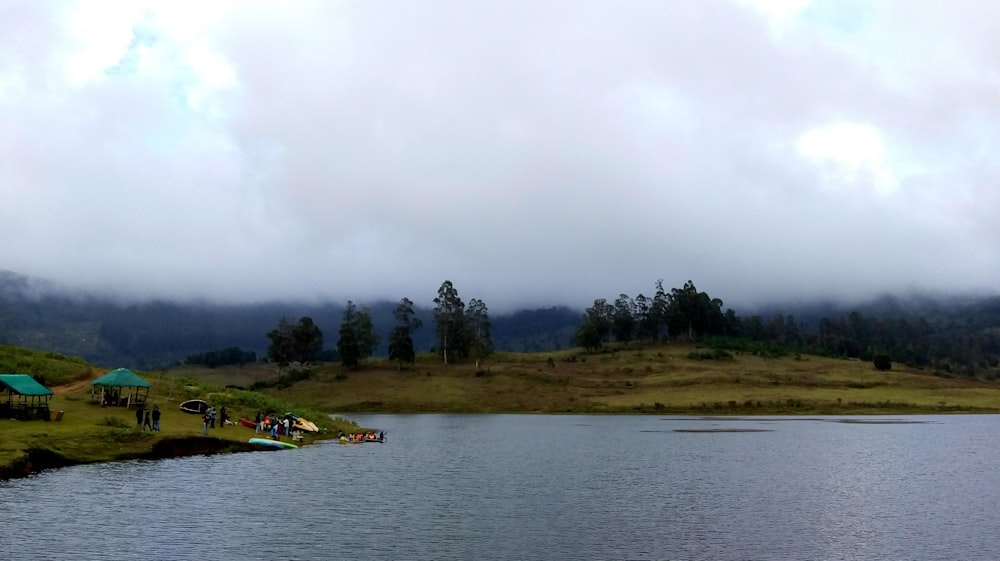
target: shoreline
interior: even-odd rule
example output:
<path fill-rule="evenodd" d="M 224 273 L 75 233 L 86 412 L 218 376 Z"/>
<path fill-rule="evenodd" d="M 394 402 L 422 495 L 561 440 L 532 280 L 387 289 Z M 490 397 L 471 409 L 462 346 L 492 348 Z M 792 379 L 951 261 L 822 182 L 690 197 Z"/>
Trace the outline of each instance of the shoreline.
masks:
<path fill-rule="evenodd" d="M 276 448 L 271 448 L 223 438 L 200 436 L 162 438 L 155 442 L 150 450 L 139 452 L 130 452 L 119 454 L 113 457 L 88 460 L 78 460 L 69 458 L 49 448 L 32 448 L 23 451 L 23 457 L 5 466 L 0 466 L 0 481 L 29 477 L 44 471 L 82 465 L 133 460 L 159 460 L 194 456 L 269 451 L 281 451 Z M 316 440 L 326 440 L 324 437 Z"/>

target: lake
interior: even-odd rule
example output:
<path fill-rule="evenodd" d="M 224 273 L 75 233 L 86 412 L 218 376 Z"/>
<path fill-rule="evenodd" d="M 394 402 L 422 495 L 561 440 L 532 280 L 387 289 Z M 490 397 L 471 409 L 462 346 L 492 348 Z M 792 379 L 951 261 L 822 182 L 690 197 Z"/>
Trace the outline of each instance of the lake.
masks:
<path fill-rule="evenodd" d="M 0 559 L 121 560 L 526 560 L 802 561 L 819 560 L 996 561 L 1000 556 L 1000 416 L 699 418 L 636 416 L 491 415 L 350 415 L 362 425 L 387 431 L 386 444 L 340 445 L 333 441 L 294 450 L 78 466 L 0 483 Z"/>

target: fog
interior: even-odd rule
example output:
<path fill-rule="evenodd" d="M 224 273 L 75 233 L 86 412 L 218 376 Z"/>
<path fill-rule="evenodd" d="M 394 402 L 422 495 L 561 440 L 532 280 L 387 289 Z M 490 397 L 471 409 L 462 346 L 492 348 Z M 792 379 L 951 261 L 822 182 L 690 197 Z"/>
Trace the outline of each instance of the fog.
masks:
<path fill-rule="evenodd" d="M 511 2 L 431 2 L 0 2 L 0 268 L 103 294 L 235 302 L 283 299 L 371 301 L 407 297 L 426 307 L 447 278 L 464 298 L 482 298 L 492 310 L 556 304 L 584 307 L 596 299 L 653 292 L 657 278 L 669 289 L 689 280 L 730 306 L 782 300 L 863 298 L 883 293 L 995 291 L 1000 277 L 1000 193 L 997 189 L 1000 37 L 995 32 L 1000 3 L 899 1 Z"/>

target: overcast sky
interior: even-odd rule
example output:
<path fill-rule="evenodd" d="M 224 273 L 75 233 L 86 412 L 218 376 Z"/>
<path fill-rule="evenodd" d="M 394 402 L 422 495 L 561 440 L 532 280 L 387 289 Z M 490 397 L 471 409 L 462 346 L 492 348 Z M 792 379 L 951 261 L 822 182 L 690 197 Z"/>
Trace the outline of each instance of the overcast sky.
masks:
<path fill-rule="evenodd" d="M 370 301 L 405 297 L 428 307 L 443 279 L 451 279 L 463 299 L 482 298 L 492 311 L 539 305 L 589 306 L 595 298 L 653 293 L 656 279 L 677 288 L 688 279 L 729 306 L 794 298 L 863 297 L 886 292 L 997 290 L 1000 268 L 1000 3 L 992 1 L 887 0 L 503 1 L 80 2 L 0 0 L 0 268 L 112 294 L 249 301 L 296 298 Z"/>

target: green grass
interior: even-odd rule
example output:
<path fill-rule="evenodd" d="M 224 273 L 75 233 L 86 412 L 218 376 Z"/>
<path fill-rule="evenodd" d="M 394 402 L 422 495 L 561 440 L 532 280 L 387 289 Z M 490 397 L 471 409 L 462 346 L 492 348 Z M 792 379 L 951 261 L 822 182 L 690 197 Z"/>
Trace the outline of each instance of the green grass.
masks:
<path fill-rule="evenodd" d="M 213 429 L 207 439 L 203 438 L 201 416 L 181 412 L 178 406 L 184 400 L 196 398 L 205 399 L 218 408 L 225 405 L 231 418 L 238 423 L 240 417 L 253 418 L 257 411 L 272 410 L 280 414 L 290 411 L 315 422 L 326 432 L 319 435 L 304 435 L 306 443 L 335 435 L 338 430 L 355 431 L 360 427 L 344 418 L 331 419 L 321 410 L 293 402 L 281 396 L 264 394 L 219 386 L 186 375 L 181 377 L 162 373 L 151 374 L 136 372 L 152 383 L 149 406 L 158 405 L 162 411 L 159 433 L 144 432 L 136 423 L 135 410 L 115 407 L 102 407 L 92 399 L 90 380 L 106 372 L 81 361 L 47 353 L 14 348 L 0 348 L 0 356 L 16 358 L 20 373 L 45 376 L 47 385 L 57 393 L 50 400 L 51 411 L 64 411 L 61 421 L 0 419 L 0 473 L 25 460 L 29 451 L 42 450 L 69 464 L 148 456 L 158 446 L 169 445 L 178 453 L 207 451 L 237 449 L 255 434 L 253 430 L 239 425 Z M 49 380 L 57 380 L 65 383 L 55 385 Z"/>
<path fill-rule="evenodd" d="M 77 380 L 88 378 L 98 370 L 78 357 L 68 357 L 52 352 L 42 352 L 10 345 L 0 345 L 0 373 L 9 374 L 26 374 L 44 377 L 45 385 L 50 386 L 62 385 Z"/>
<path fill-rule="evenodd" d="M 1000 384 L 988 381 L 945 377 L 896 365 L 888 372 L 876 372 L 871 363 L 811 356 L 771 358 L 738 352 L 712 360 L 713 351 L 688 345 L 669 345 L 638 349 L 624 349 L 598 354 L 585 354 L 578 349 L 545 353 L 501 353 L 482 363 L 478 374 L 473 363 L 443 365 L 435 355 L 421 355 L 415 364 L 400 370 L 385 360 L 371 360 L 358 372 L 347 371 L 336 364 L 316 368 L 311 378 L 274 393 L 325 410 L 344 412 L 523 412 L 737 414 L 907 414 L 947 412 L 1000 412 Z"/>

